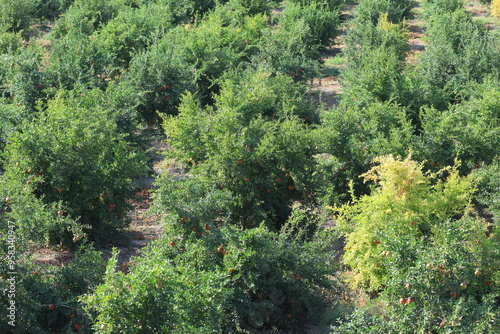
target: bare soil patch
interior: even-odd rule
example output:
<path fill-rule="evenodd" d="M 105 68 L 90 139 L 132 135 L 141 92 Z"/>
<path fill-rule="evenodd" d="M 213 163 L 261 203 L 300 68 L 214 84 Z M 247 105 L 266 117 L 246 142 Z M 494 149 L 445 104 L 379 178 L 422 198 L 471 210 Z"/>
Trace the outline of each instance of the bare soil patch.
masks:
<path fill-rule="evenodd" d="M 165 157 L 163 153 L 168 149 L 164 136 L 160 137 L 150 142 L 148 154 L 149 164 L 151 171 L 149 175 L 135 179 L 132 183 L 135 189 L 134 197 L 128 201 L 132 208 L 127 214 L 127 218 L 131 221 L 130 225 L 124 230 L 125 234 L 129 240 L 125 245 L 119 245 L 115 247 L 119 251 L 118 260 L 119 269 L 126 273 L 131 263 L 131 258 L 140 254 L 140 250 L 146 246 L 152 241 L 157 239 L 163 234 L 163 230 L 158 218 L 147 213 L 152 204 L 151 191 L 155 186 L 154 183 L 159 176 L 167 171 L 162 163 Z M 112 252 L 112 248 L 107 247 L 100 250 L 105 260 L 110 259 Z M 153 131 L 159 131 L 158 128 Z"/>
<path fill-rule="evenodd" d="M 342 92 L 342 88 L 336 76 L 325 76 L 327 77 L 317 78 L 313 80 L 311 90 L 311 96 L 317 108 L 325 110 L 338 105 L 339 101 L 339 96 Z"/>
<path fill-rule="evenodd" d="M 36 248 L 32 251 L 36 254 L 35 263 L 36 265 L 45 266 L 55 266 L 60 267 L 69 263 L 73 258 L 73 253 L 67 250 L 56 249 L 50 248 Z"/>
<path fill-rule="evenodd" d="M 338 80 L 339 74 L 339 70 L 345 65 L 327 66 L 328 61 L 342 56 L 342 51 L 345 47 L 343 39 L 347 35 L 348 25 L 348 20 L 352 17 L 352 13 L 357 4 L 355 3 L 350 3 L 345 6 L 341 12 L 342 17 L 345 21 L 344 25 L 339 26 L 337 33 L 337 37 L 333 42 L 331 46 L 324 48 L 322 55 L 322 59 L 325 63 L 321 76 L 313 79 L 310 83 L 311 85 L 310 94 L 315 106 L 319 110 L 327 110 L 338 105 L 340 95 L 342 92 L 342 87 Z"/>
<path fill-rule="evenodd" d="M 408 42 L 410 49 L 407 56 L 406 61 L 409 64 L 415 64 L 416 60 L 424 50 L 425 52 L 426 44 L 423 38 L 426 30 L 425 21 L 422 20 L 420 16 L 422 9 L 419 2 L 415 2 L 415 7 L 411 10 L 412 15 L 411 19 L 406 21 L 406 27 L 408 35 Z"/>
<path fill-rule="evenodd" d="M 411 50 L 416 51 L 424 51 L 425 49 L 425 43 L 422 39 L 425 31 L 425 28 L 422 21 L 415 19 L 408 22 L 408 35 L 409 39 L 408 42 L 410 45 Z"/>

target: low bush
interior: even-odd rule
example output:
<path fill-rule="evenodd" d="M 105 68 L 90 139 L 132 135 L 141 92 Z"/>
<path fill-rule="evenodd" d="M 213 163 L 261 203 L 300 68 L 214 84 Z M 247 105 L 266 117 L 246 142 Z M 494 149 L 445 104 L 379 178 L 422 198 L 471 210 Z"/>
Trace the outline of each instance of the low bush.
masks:
<path fill-rule="evenodd" d="M 401 265 L 403 269 L 412 266 L 419 249 L 428 241 L 433 239 L 440 224 L 458 214 L 463 214 L 472 197 L 473 187 L 472 177 L 461 178 L 456 168 L 440 170 L 440 173 L 446 175 L 446 180 L 431 184 L 432 179 L 439 175 L 425 175 L 422 171 L 422 166 L 409 159 L 401 161 L 389 156 L 374 160 L 379 164 L 363 175 L 366 181 L 373 181 L 380 186 L 374 189 L 372 195 L 361 197 L 354 206 L 344 205 L 337 224 L 346 234 L 346 250 L 343 260 L 352 270 L 351 286 L 372 291 L 376 291 L 384 287 L 393 277 L 390 273 L 392 269 Z M 400 258 L 405 261 L 393 261 Z M 426 202 L 425 206 L 420 204 Z"/>
<path fill-rule="evenodd" d="M 385 49 L 387 53 L 396 55 L 402 64 L 405 60 L 408 52 L 410 48 L 408 44 L 408 32 L 403 23 L 394 24 L 389 21 L 386 13 L 381 13 L 377 23 L 366 23 L 362 22 L 358 23 L 354 21 L 355 26 L 349 30 L 345 41 L 346 47 L 342 52 L 348 60 L 356 63 L 357 59 L 363 57 L 365 51 L 380 48 Z"/>
<path fill-rule="evenodd" d="M 302 330 L 307 321 L 314 320 L 324 305 L 322 299 L 315 293 L 319 287 L 330 288 L 334 282 L 326 276 L 333 273 L 324 254 L 312 244 L 298 244 L 260 227 L 245 231 L 228 228 L 205 230 L 203 238 L 196 240 L 189 238 L 176 238 L 172 235 L 166 236 L 152 243 L 142 257 L 135 258 L 129 274 L 115 272 L 112 261 L 108 268 L 105 281 L 93 294 L 89 294 L 84 300 L 95 315 L 95 330 L 100 333 L 137 333 L 155 332 L 184 333 L 188 332 L 205 333 L 231 333 L 270 329 Z"/>
<path fill-rule="evenodd" d="M 52 245 L 64 243 L 69 245 L 80 240 L 84 241 L 86 235 L 82 227 L 72 218 L 64 213 L 66 209 L 62 202 L 45 203 L 42 199 L 36 197 L 34 193 L 35 189 L 32 183 L 33 177 L 26 181 L 19 179 L 10 179 L 4 176 L 0 180 L 1 189 L 0 194 L 5 207 L 4 212 L 4 218 L 14 223 L 16 227 L 16 234 L 20 240 L 29 241 L 35 241 L 41 245 Z M 5 166 L 7 170 L 9 166 Z"/>
<path fill-rule="evenodd" d="M 6 99 L 0 99 L 0 107 L 2 111 L 0 114 L 0 157 L 1 157 L 9 136 L 13 133 L 17 131 L 20 124 L 22 123 L 23 119 L 27 118 L 28 116 L 25 109 L 20 106 L 10 103 L 10 101 Z M 0 160 L 0 171 L 1 169 L 2 163 Z"/>
<path fill-rule="evenodd" d="M 478 206 L 487 212 L 485 213 L 491 214 L 495 225 L 500 225 L 500 167 L 499 158 L 497 157 L 490 165 L 480 165 L 477 174 L 479 175 L 478 194 L 477 198 Z"/>
<path fill-rule="evenodd" d="M 390 282 L 384 295 L 387 300 L 392 299 L 394 305 L 402 297 L 413 298 L 416 304 L 413 310 L 407 311 L 402 307 L 396 307 L 394 314 L 408 314 L 411 319 L 396 321 L 401 327 L 432 330 L 438 327 L 452 328 L 458 332 L 482 333 L 495 332 L 500 328 L 500 320 L 492 314 L 498 314 L 500 293 L 498 278 L 498 247 L 500 240 L 497 235 L 487 232 L 491 229 L 495 233 L 499 226 L 493 227 L 483 219 L 464 216 L 460 219 L 447 220 L 437 224 L 431 228 L 432 236 L 427 244 L 417 252 L 415 264 L 406 268 L 396 268 L 391 274 L 394 279 Z"/>
<path fill-rule="evenodd" d="M 200 6 L 195 4 L 195 1 L 189 0 L 182 1 L 162 0 L 162 1 L 143 2 L 135 7 L 125 7 L 113 18 L 104 24 L 101 29 L 95 31 L 93 35 L 98 45 L 107 53 L 111 54 L 113 66 L 126 69 L 130 61 L 134 54 L 140 53 L 153 43 L 162 38 L 171 27 L 184 23 L 187 27 L 192 17 L 201 10 Z M 213 10 L 214 4 L 210 5 L 206 4 L 207 8 L 202 10 L 204 13 L 209 8 Z"/>
<path fill-rule="evenodd" d="M 29 27 L 34 18 L 37 8 L 41 2 L 41 0 L 5 0 L 0 3 L 0 24 L 4 27 L 11 31 L 18 32 Z"/>
<path fill-rule="evenodd" d="M 63 17 L 59 19 L 51 32 L 51 36 L 55 38 L 59 38 L 64 36 L 71 31 L 87 35 L 91 35 L 96 30 L 100 28 L 117 15 L 120 10 L 124 9 L 125 5 L 125 0 L 116 0 L 112 1 L 102 0 L 92 0 L 88 1 L 84 0 L 74 0 L 65 12 Z"/>
<path fill-rule="evenodd" d="M 17 54 L 22 48 L 22 38 L 20 33 L 6 32 L 0 32 L 0 54 Z"/>
<path fill-rule="evenodd" d="M 394 54 L 388 53 L 386 49 L 382 47 L 366 49 L 362 52 L 362 56 L 353 60 L 348 63 L 348 67 L 342 71 L 341 83 L 344 87 L 343 99 L 362 99 L 368 96 L 372 96 L 374 100 L 383 102 L 390 101 L 396 101 L 400 98 L 402 82 L 401 63 L 398 56 Z"/>
<path fill-rule="evenodd" d="M 137 97 L 137 110 L 139 115 L 145 120 L 149 122 L 157 119 L 157 113 L 164 114 L 176 114 L 181 95 L 187 91 L 195 91 L 195 78 L 192 72 L 192 65 L 188 64 L 183 58 L 178 56 L 174 48 L 166 51 L 165 44 L 155 45 L 150 46 L 149 49 L 138 54 L 132 59 L 129 70 L 121 78 L 117 87 L 119 91 L 131 92 L 130 98 Z"/>
<path fill-rule="evenodd" d="M 163 16 L 163 18 L 158 17 L 158 23 L 162 22 L 166 18 L 176 23 L 181 23 L 191 19 L 193 15 L 201 14 L 215 7 L 215 1 L 210 0 L 201 2 L 196 0 L 155 0 L 153 1 L 142 1 L 144 2 L 137 7 L 140 9 L 146 10 L 157 13 L 150 13 L 153 15 Z M 148 24 L 156 24 L 153 20 L 152 22 L 148 22 Z"/>
<path fill-rule="evenodd" d="M 255 46 L 261 35 L 261 31 L 266 25 L 264 15 L 246 16 L 241 10 L 234 12 L 225 6 L 220 6 L 211 12 L 198 24 L 191 27 L 187 25 L 174 28 L 168 31 L 163 38 L 150 47 L 148 51 L 138 55 L 131 61 L 130 70 L 123 78 L 124 84 L 134 86 L 141 97 L 140 111 L 148 121 L 155 117 L 156 110 L 161 114 L 176 114 L 180 96 L 183 92 L 197 90 L 197 95 L 201 97 L 204 103 L 213 103 L 212 94 L 217 93 L 219 89 L 219 80 L 222 74 L 227 70 L 250 58 L 251 54 L 256 52 Z"/>
<path fill-rule="evenodd" d="M 371 190 L 357 177 L 369 170 L 374 158 L 381 155 L 393 154 L 397 156 L 407 156 L 413 141 L 414 128 L 407 116 L 407 110 L 391 103 L 375 102 L 361 97 L 355 101 L 343 100 L 339 106 L 323 113 L 321 118 L 322 124 L 313 132 L 321 154 L 317 156 L 318 165 L 317 176 L 322 179 L 319 194 L 324 204 L 332 205 L 342 203 L 349 200 L 349 181 L 353 181 L 356 195 L 367 193 Z"/>
<path fill-rule="evenodd" d="M 287 5 L 279 19 L 278 23 L 281 29 L 291 30 L 293 25 L 296 25 L 299 20 L 304 20 L 305 25 L 309 28 L 307 32 L 309 35 L 305 41 L 304 39 L 304 47 L 309 48 L 318 47 L 322 49 L 332 44 L 337 33 L 337 29 L 340 20 L 339 16 L 340 14 L 338 10 L 330 10 L 327 4 L 322 2 L 312 2 L 307 5 L 294 4 L 293 2 Z"/>
<path fill-rule="evenodd" d="M 249 15 L 262 14 L 269 15 L 270 10 L 278 5 L 279 1 L 265 0 L 230 0 L 226 2 L 225 6 L 229 8 L 241 10 L 241 9 Z"/>
<path fill-rule="evenodd" d="M 258 14 L 251 16 L 247 15 L 245 9 L 233 10 L 228 6 L 218 6 L 214 11 L 210 12 L 201 23 L 192 29 L 179 29 L 170 37 L 179 42 L 178 56 L 194 67 L 197 90 L 205 103 L 213 103 L 212 96 L 220 91 L 219 79 L 226 70 L 236 67 L 241 63 L 249 60 L 251 56 L 257 52 L 257 45 L 267 24 L 264 14 Z M 171 41 L 166 37 L 164 47 L 171 48 Z"/>
<path fill-rule="evenodd" d="M 407 0 L 363 0 L 356 8 L 355 17 L 354 21 L 360 24 L 367 24 L 371 23 L 374 24 L 378 23 L 381 13 L 386 13 L 389 22 L 395 23 L 399 23 L 408 17 L 413 6 L 411 1 Z"/>
<path fill-rule="evenodd" d="M 308 6 L 314 3 L 321 4 L 321 6 L 325 6 L 330 10 L 332 11 L 341 9 L 342 7 L 346 2 L 346 0 L 295 0 L 288 0 L 287 3 L 290 4 L 299 4 L 302 6 Z"/>
<path fill-rule="evenodd" d="M 202 236 L 204 231 L 208 231 L 218 226 L 232 224 L 234 218 L 231 214 L 235 204 L 231 192 L 223 187 L 215 187 L 205 178 L 195 176 L 182 179 L 178 179 L 165 175 L 157 180 L 158 189 L 152 193 L 153 201 L 153 205 L 148 212 L 153 213 L 168 224 L 165 228 L 169 231 L 169 235 L 185 238 L 192 236 Z"/>
<path fill-rule="evenodd" d="M 37 9 L 35 16 L 42 19 L 47 20 L 51 20 L 58 19 L 61 14 L 65 13 L 68 8 L 70 7 L 74 0 L 40 0 L 40 1 L 36 9 Z"/>
<path fill-rule="evenodd" d="M 35 112 L 37 101 L 45 95 L 43 91 L 46 75 L 40 71 L 41 55 L 41 50 L 36 47 L 29 47 L 23 50 L 19 54 L 5 55 L 3 59 L 4 73 L 4 96 L 9 98 L 17 105 L 21 106 L 30 112 Z"/>
<path fill-rule="evenodd" d="M 288 75 L 292 77 L 295 82 L 306 82 L 318 76 L 321 59 L 321 55 L 318 45 L 311 47 L 305 47 L 310 37 L 310 27 L 306 24 L 304 20 L 300 20 L 286 29 L 280 28 L 272 34 L 268 33 L 264 34 L 259 44 L 259 53 L 253 57 L 252 64 L 262 64 L 283 75 Z"/>
<path fill-rule="evenodd" d="M 342 320 L 340 325 L 332 328 L 331 334 L 351 334 L 393 332 L 404 332 L 411 328 L 417 331 L 462 333 L 481 334 L 496 332 L 500 329 L 494 312 L 497 312 L 497 307 L 491 297 L 482 302 L 470 298 L 460 298 L 452 302 L 440 300 L 439 305 L 447 309 L 446 313 L 438 311 L 428 303 L 426 303 L 427 308 L 417 307 L 412 304 L 402 306 L 396 303 L 389 304 L 387 312 L 381 314 L 367 308 L 358 308 L 346 318 Z M 372 308 L 381 307 L 375 304 Z M 436 318 L 438 314 L 441 318 Z"/>
<path fill-rule="evenodd" d="M 111 66 L 112 63 L 111 54 L 104 51 L 90 36 L 74 30 L 53 43 L 50 50 L 50 63 L 46 69 L 47 85 L 70 90 L 80 85 L 90 88 L 97 87 L 104 89 L 111 75 L 113 69 Z"/>
<path fill-rule="evenodd" d="M 470 14 L 461 8 L 453 12 L 444 12 L 443 14 L 434 16 L 430 19 L 427 31 L 430 41 L 415 68 L 413 73 L 409 73 L 409 79 L 414 81 L 413 87 L 421 92 L 418 96 L 409 97 L 409 100 L 420 100 L 416 103 L 411 101 L 417 109 L 424 105 L 431 105 L 440 110 L 446 109 L 451 102 L 461 101 L 470 97 L 469 93 L 471 89 L 469 86 L 484 82 L 486 78 L 492 75 L 498 76 L 497 69 L 499 60 L 497 47 L 498 43 L 498 36 L 488 33 L 484 26 L 472 20 Z"/>
<path fill-rule="evenodd" d="M 460 177 L 456 167 L 442 169 L 436 174 L 422 173 L 422 166 L 409 159 L 401 161 L 388 156 L 377 159 L 380 164 L 363 176 L 368 180 L 375 181 L 378 186 L 371 195 L 362 197 L 352 206 L 345 206 L 339 211 L 343 213 L 337 223 L 347 236 L 344 261 L 350 268 L 349 278 L 353 286 L 372 292 L 373 300 L 352 315 L 347 317 L 347 321 L 334 329 L 332 333 L 398 332 L 404 331 L 488 333 L 497 331 L 500 327 L 500 322 L 497 316 L 500 293 L 498 286 L 498 248 L 500 241 L 497 235 L 498 227 L 473 213 L 469 207 L 478 180 L 473 176 Z"/>
<path fill-rule="evenodd" d="M 491 14 L 495 17 L 500 18 L 500 1 L 496 0 L 492 0 L 491 5 Z"/>
<path fill-rule="evenodd" d="M 357 22 L 353 30 L 349 31 L 346 41 L 346 48 L 344 53 L 348 60 L 346 69 L 342 71 L 341 81 L 344 90 L 342 98 L 347 100 L 364 99 L 369 96 L 376 100 L 383 101 L 393 100 L 399 102 L 404 93 L 403 69 L 406 56 L 409 49 L 407 32 L 402 24 L 394 24 L 388 21 L 387 14 L 380 14 L 380 19 L 377 24 Z"/>
<path fill-rule="evenodd" d="M 33 264 L 26 251 L 21 248 L 23 242 L 20 238 L 16 242 L 16 269 L 14 297 L 4 294 L 0 298 L 2 308 L 0 312 L 0 330 L 4 333 L 20 334 L 34 332 L 42 334 L 57 333 L 68 333 L 81 332 L 78 328 L 85 332 L 89 332 L 90 324 L 89 319 L 83 310 L 82 305 L 78 298 L 85 293 L 90 293 L 102 280 L 105 270 L 105 264 L 99 253 L 88 247 L 82 247 L 74 256 L 71 263 L 61 268 L 46 265 L 42 266 Z M 2 261 L 0 272 L 0 288 L 9 291 L 11 282 L 8 272 L 10 271 L 6 265 L 7 261 Z M 16 310 L 14 326 L 8 324 L 12 319 L 7 316 L 8 306 L 13 297 Z M 5 254 L 2 248 L 2 259 Z M 6 245 L 3 239 L 2 246 Z M 2 230 L 6 227 L 2 224 Z"/>
<path fill-rule="evenodd" d="M 210 10 L 215 8 L 217 4 L 223 4 L 229 1 L 227 0 L 217 0 L 219 1 L 213 0 L 193 0 L 193 5 L 194 13 L 198 13 L 202 14 L 210 11 Z M 171 0 L 166 0 L 169 1 L 173 1 Z M 251 1 L 248 3 L 252 3 Z M 178 1 L 173 0 L 176 2 Z"/>
<path fill-rule="evenodd" d="M 464 0 L 445 0 L 441 1 L 437 0 L 424 0 L 422 3 L 424 10 L 423 15 L 426 19 L 430 18 L 434 16 L 438 16 L 444 13 L 449 13 L 454 12 L 458 10 L 464 10 L 463 5 L 464 7 Z"/>
<path fill-rule="evenodd" d="M 500 291 L 498 287 L 498 245 L 500 240 L 495 234 L 486 232 L 492 227 L 482 219 L 465 216 L 459 219 L 446 220 L 431 227 L 432 237 L 416 244 L 409 239 L 395 247 L 396 243 L 392 242 L 384 247 L 385 257 L 390 259 L 381 261 L 381 265 L 386 265 L 392 278 L 388 280 L 385 289 L 373 303 L 372 310 L 378 306 L 378 313 L 366 308 L 361 309 L 362 318 L 348 316 L 349 322 L 340 326 L 332 333 L 357 333 L 387 331 L 406 331 L 411 330 L 433 332 L 447 331 L 461 333 L 490 333 L 500 330 L 500 322 L 498 318 Z M 400 250 L 405 248 L 413 249 L 412 255 L 406 254 L 402 256 Z M 492 231 L 499 230 L 497 224 Z"/>
<path fill-rule="evenodd" d="M 441 111 L 431 108 L 422 109 L 420 124 L 421 128 L 419 136 L 415 138 L 414 146 L 414 155 L 420 161 L 427 161 L 427 168 L 438 169 L 442 166 L 453 164 L 454 159 L 458 158 L 462 163 L 460 170 L 463 176 L 482 165 L 489 165 L 500 153 L 498 149 L 500 129 L 498 123 L 500 106 L 497 99 L 499 91 L 487 84 L 490 88 L 476 98 L 449 106 L 447 110 Z"/>
<path fill-rule="evenodd" d="M 168 15 L 167 8 L 156 5 L 142 7 L 138 9 L 131 9 L 122 11 L 99 30 L 95 32 L 92 36 L 99 48 L 103 49 L 103 52 L 109 54 L 112 60 L 111 66 L 122 69 L 128 68 L 129 63 L 133 55 L 142 51 L 165 33 L 172 25 L 175 19 L 172 15 Z"/>
<path fill-rule="evenodd" d="M 290 211 L 289 205 L 294 201 L 308 198 L 307 196 L 313 189 L 314 180 L 309 171 L 314 163 L 314 145 L 303 122 L 313 122 L 316 116 L 307 99 L 304 86 L 295 85 L 290 77 L 281 76 L 272 76 L 270 71 L 249 69 L 243 74 L 230 73 L 221 84 L 221 93 L 215 97 L 215 108 L 203 108 L 192 95 L 186 95 L 179 108 L 179 116 L 166 120 L 164 127 L 172 148 L 171 154 L 173 158 L 192 167 L 191 172 L 199 177 L 207 178 L 214 189 L 224 187 L 232 193 L 234 204 L 233 219 L 249 227 L 262 221 L 278 226 L 284 222 Z M 184 184 L 179 182 L 180 188 Z"/>
<path fill-rule="evenodd" d="M 2 177 L 2 194 L 15 202 L 18 196 L 25 198 L 33 195 L 47 207 L 58 206 L 52 214 L 77 220 L 84 231 L 89 233 L 93 239 L 106 240 L 117 230 L 125 226 L 125 211 L 128 206 L 126 199 L 130 185 L 130 178 L 144 172 L 144 157 L 131 143 L 124 140 L 125 135 L 117 132 L 116 115 L 98 106 L 82 106 L 77 99 L 57 97 L 49 102 L 46 110 L 40 110 L 33 120 L 23 122 L 18 131 L 10 135 L 5 150 L 5 173 Z M 59 231 L 44 231 L 49 233 L 52 242 L 67 242 L 68 235 Z M 9 215 L 24 221 L 24 215 L 31 214 L 17 206 Z M 32 226 L 34 233 L 45 225 Z"/>

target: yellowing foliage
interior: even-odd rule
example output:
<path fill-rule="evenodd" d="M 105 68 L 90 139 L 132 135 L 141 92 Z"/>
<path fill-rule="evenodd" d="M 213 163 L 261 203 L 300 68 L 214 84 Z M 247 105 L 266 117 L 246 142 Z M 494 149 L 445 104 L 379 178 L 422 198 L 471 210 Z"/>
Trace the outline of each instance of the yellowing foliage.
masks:
<path fill-rule="evenodd" d="M 495 17 L 500 18 L 500 0 L 493 0 L 491 3 L 491 14 Z"/>
<path fill-rule="evenodd" d="M 351 268 L 353 274 L 351 281 L 352 287 L 373 290 L 381 289 L 389 275 L 388 266 L 395 257 L 405 258 L 404 252 L 432 236 L 432 230 L 435 225 L 447 220 L 455 215 L 466 212 L 473 192 L 474 177 L 460 177 L 456 167 L 447 167 L 435 174 L 422 172 L 422 165 L 408 158 L 404 160 L 396 159 L 391 155 L 374 159 L 377 165 L 361 176 L 367 181 L 375 181 L 376 187 L 371 195 L 362 197 L 352 205 L 347 205 L 338 210 L 340 214 L 337 224 L 339 228 L 346 236 L 346 244 L 343 262 Z M 448 176 L 443 180 L 437 180 L 437 176 Z"/>
<path fill-rule="evenodd" d="M 387 32 L 391 33 L 395 36 L 399 36 L 400 38 L 405 40 L 408 39 L 408 31 L 406 27 L 406 23 L 407 22 L 403 21 L 400 23 L 392 23 L 388 18 L 388 13 L 381 13 L 380 16 L 379 22 L 378 24 L 381 29 Z"/>

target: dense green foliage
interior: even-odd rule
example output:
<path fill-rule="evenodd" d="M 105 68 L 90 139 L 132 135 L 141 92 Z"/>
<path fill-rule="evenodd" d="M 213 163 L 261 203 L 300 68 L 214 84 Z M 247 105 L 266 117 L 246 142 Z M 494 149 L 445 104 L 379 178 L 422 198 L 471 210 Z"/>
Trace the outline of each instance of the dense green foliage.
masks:
<path fill-rule="evenodd" d="M 34 265 L 27 250 L 16 248 L 16 269 L 17 276 L 10 276 L 5 273 L 12 271 L 8 268 L 7 261 L 2 261 L 0 287 L 2 291 L 9 290 L 12 282 L 7 279 L 14 277 L 16 281 L 15 285 L 16 317 L 15 328 L 7 323 L 13 318 L 6 318 L 10 311 L 5 307 L 0 310 L 0 330 L 4 333 L 61 333 L 72 332 L 77 324 L 89 327 L 90 321 L 83 309 L 84 305 L 79 299 L 81 295 L 94 290 L 96 286 L 102 283 L 106 267 L 100 253 L 89 245 L 83 247 L 77 252 L 69 265 L 63 268 L 46 265 L 41 267 Z M 1 221 L 2 237 L 2 253 L 8 233 L 8 225 Z M 1 294 L 0 299 L 2 305 L 9 305 L 8 294 Z"/>
<path fill-rule="evenodd" d="M 48 243 L 53 242 L 58 243 L 69 237 L 63 227 L 59 227 L 57 231 L 51 229 L 49 220 L 42 224 L 24 211 L 27 200 L 38 204 L 38 199 L 46 205 L 57 203 L 59 217 L 67 215 L 78 221 L 86 231 L 95 237 L 103 238 L 115 229 L 123 226 L 123 215 L 126 207 L 125 196 L 130 184 L 130 178 L 141 173 L 142 157 L 117 129 L 116 116 L 113 112 L 101 109 L 102 105 L 94 105 L 82 95 L 65 99 L 59 96 L 49 101 L 45 110 L 40 110 L 31 120 L 20 123 L 19 131 L 11 135 L 5 149 L 5 171 L 0 180 L 2 198 L 11 197 L 11 210 L 8 217 L 18 222 L 18 233 L 22 235 L 32 234 L 46 239 Z M 41 213 L 33 210 L 33 216 Z"/>
<path fill-rule="evenodd" d="M 411 102 L 416 107 L 429 104 L 439 109 L 446 109 L 449 102 L 458 103 L 469 98 L 472 90 L 470 86 L 479 83 L 483 83 L 485 78 L 492 76 L 498 80 L 499 74 L 498 69 L 500 65 L 498 55 L 499 35 L 488 32 L 484 26 L 473 20 L 470 14 L 460 7 L 452 11 L 445 10 L 441 13 L 431 3 L 425 13 L 431 13 L 428 19 L 427 35 L 430 41 L 421 59 L 413 69 L 416 73 L 409 75 L 409 80 L 417 84 L 421 94 Z"/>
<path fill-rule="evenodd" d="M 232 196 L 233 208 L 230 213 L 232 219 L 248 227 L 258 225 L 263 221 L 269 222 L 269 226 L 279 227 L 286 219 L 290 211 L 289 207 L 294 201 L 306 199 L 312 190 L 311 166 L 314 162 L 312 155 L 314 151 L 313 144 L 304 122 L 313 122 L 316 116 L 308 103 L 303 86 L 294 85 L 293 79 L 282 75 L 272 76 L 270 72 L 258 69 L 245 71 L 241 76 L 234 71 L 222 82 L 220 95 L 215 96 L 215 107 L 206 110 L 199 105 L 192 95 L 186 95 L 179 108 L 180 113 L 177 117 L 168 119 L 165 123 L 165 129 L 173 147 L 172 156 L 192 166 L 191 172 L 196 179 L 207 179 L 213 189 L 225 188 Z M 171 190 L 166 190 L 162 198 L 169 198 Z M 161 200 L 158 207 L 166 209 L 165 203 Z M 183 182 L 178 182 L 182 188 Z M 160 186 L 160 193 L 164 191 Z"/>
<path fill-rule="evenodd" d="M 138 331 L 142 333 L 159 332 L 180 333 L 192 332 L 201 333 L 229 333 L 259 329 L 297 329 L 303 327 L 307 320 L 317 318 L 323 306 L 322 299 L 313 293 L 318 287 L 331 289 L 333 282 L 325 276 L 331 269 L 320 244 L 299 242 L 289 238 L 290 234 L 283 231 L 279 234 L 271 232 L 262 226 L 247 230 L 214 227 L 205 230 L 202 238 L 195 237 L 196 231 L 189 237 L 175 236 L 175 230 L 150 245 L 141 258 L 136 259 L 128 275 L 113 270 L 116 263 L 110 262 L 105 279 L 106 284 L 100 286 L 94 295 L 85 296 L 86 303 L 97 312 L 95 328 L 98 333 L 132 333 Z"/>
<path fill-rule="evenodd" d="M 28 27 L 34 20 L 34 16 L 37 7 L 42 0 L 5 0 L 0 3 L 0 30 L 18 31 Z"/>
<path fill-rule="evenodd" d="M 390 21 L 396 23 L 401 22 L 405 18 L 409 16 L 412 5 L 411 1 L 407 0 L 362 0 L 356 10 L 356 16 L 355 20 L 359 23 L 371 24 L 375 24 L 379 21 L 380 13 L 386 13 Z"/>
<path fill-rule="evenodd" d="M 325 333 L 500 333 L 500 238 L 500 46 L 497 24 L 485 25 L 466 10 L 462 0 L 361 0 L 354 5 L 343 0 L 212 0 L 7 0 L 0 2 L 0 253 L 0 289 L 0 333 L 249 333 L 272 332 L 304 333 L 312 328 Z M 96 248 L 127 245 L 125 230 L 129 227 L 134 190 L 144 179 L 162 170 L 151 191 L 148 222 L 161 226 L 164 234 L 124 265 L 116 252 L 107 265 Z M 338 75 L 342 90 L 330 109 L 310 98 L 319 77 Z M 33 253 L 40 247 L 71 250 L 75 257 L 60 267 L 43 264 Z M 409 44 L 412 14 L 425 21 L 425 51 L 414 53 Z M 152 163 L 152 131 L 167 146 L 165 161 Z M 15 300 L 16 327 L 9 325 Z"/>

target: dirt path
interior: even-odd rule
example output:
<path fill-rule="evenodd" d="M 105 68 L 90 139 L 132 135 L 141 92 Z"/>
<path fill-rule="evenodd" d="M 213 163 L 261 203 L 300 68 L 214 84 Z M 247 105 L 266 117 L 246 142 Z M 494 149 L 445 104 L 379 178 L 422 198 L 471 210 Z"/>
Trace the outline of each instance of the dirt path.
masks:
<path fill-rule="evenodd" d="M 164 163 L 165 158 L 164 153 L 168 148 L 164 136 L 158 127 L 153 130 L 155 137 L 148 145 L 148 165 L 150 168 L 150 172 L 148 176 L 138 178 L 132 181 L 132 186 L 135 188 L 134 197 L 128 201 L 132 208 L 127 215 L 131 222 L 127 229 L 124 231 L 129 240 L 123 245 L 115 245 L 116 249 L 119 250 L 118 262 L 120 270 L 126 272 L 130 264 L 131 257 L 136 256 L 140 254 L 140 250 L 152 241 L 157 239 L 163 234 L 163 230 L 159 221 L 158 217 L 148 215 L 147 210 L 152 206 L 151 191 L 155 186 L 154 183 L 158 177 L 164 173 L 175 174 L 180 172 L 173 169 Z M 103 258 L 108 259 L 111 255 L 112 249 L 108 247 L 99 250 L 103 253 Z"/>
<path fill-rule="evenodd" d="M 323 52 L 322 59 L 324 63 L 320 78 L 314 78 L 311 84 L 311 95 L 316 107 L 320 110 L 327 110 L 334 106 L 338 105 L 339 100 L 339 96 L 343 91 L 338 79 L 341 69 L 345 67 L 345 61 L 342 55 L 342 50 L 345 48 L 344 39 L 347 34 L 348 26 L 348 21 L 351 17 L 356 4 L 350 3 L 340 12 L 344 19 L 344 23 L 338 27 L 337 37 L 332 45 L 326 48 Z"/>
<path fill-rule="evenodd" d="M 421 20 L 421 14 L 423 10 L 421 6 L 420 1 L 416 1 L 414 7 L 411 12 L 412 17 L 406 21 L 406 25 L 408 33 L 408 43 L 410 47 L 406 61 L 409 64 L 415 64 L 415 63 L 419 56 L 425 49 L 426 44 L 423 38 L 425 33 L 426 27 L 425 21 Z"/>

